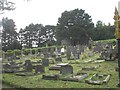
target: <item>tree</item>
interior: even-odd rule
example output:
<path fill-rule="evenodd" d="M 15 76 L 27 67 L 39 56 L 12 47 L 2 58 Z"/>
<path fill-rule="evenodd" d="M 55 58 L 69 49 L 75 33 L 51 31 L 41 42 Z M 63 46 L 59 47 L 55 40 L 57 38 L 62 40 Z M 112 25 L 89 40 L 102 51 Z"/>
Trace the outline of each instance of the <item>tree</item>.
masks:
<path fill-rule="evenodd" d="M 51 25 L 47 25 L 45 26 L 46 36 L 46 43 L 49 45 L 54 45 L 56 41 L 55 34 L 55 29 L 56 27 Z"/>
<path fill-rule="evenodd" d="M 17 40 L 18 36 L 17 38 L 18 34 L 15 30 L 16 30 L 15 25 L 15 23 L 12 19 L 4 18 L 2 20 L 3 31 L 2 29 L 2 50 L 6 51 L 9 50 L 18 49 L 14 47 L 15 44 L 13 43 L 15 43 L 19 44 Z M 20 47 L 17 48 L 20 49 Z"/>
<path fill-rule="evenodd" d="M 101 40 L 110 39 L 114 38 L 114 26 L 111 26 L 109 22 L 108 25 L 105 25 L 102 21 L 98 20 L 100 21 L 97 21 L 96 26 L 94 29 L 92 37 L 93 40 Z"/>
<path fill-rule="evenodd" d="M 0 14 L 4 13 L 1 11 L 8 10 L 14 10 L 15 9 L 14 5 L 16 4 L 12 2 L 11 2 L 8 0 L 0 0 L 0 10 L 2 13 Z"/>
<path fill-rule="evenodd" d="M 61 16 L 58 20 L 56 31 L 56 36 L 59 43 L 64 39 L 69 41 L 69 43 L 70 41 L 72 45 L 81 44 L 87 44 L 90 36 L 90 32 L 94 27 L 94 25 L 92 21 L 91 16 L 89 16 L 86 12 L 85 14 L 85 10 L 80 9 L 80 10 L 78 9 L 74 9 L 76 10 L 67 11 L 63 12 Z"/>
<path fill-rule="evenodd" d="M 31 48 L 35 46 L 32 45 L 35 45 L 39 47 L 41 46 L 41 43 L 45 42 L 46 36 L 46 32 L 44 26 L 41 24 L 34 24 L 33 23 L 29 24 L 29 25 L 24 28 L 26 29 L 22 29 L 19 31 L 20 35 L 19 34 L 21 45 L 27 48 Z"/>

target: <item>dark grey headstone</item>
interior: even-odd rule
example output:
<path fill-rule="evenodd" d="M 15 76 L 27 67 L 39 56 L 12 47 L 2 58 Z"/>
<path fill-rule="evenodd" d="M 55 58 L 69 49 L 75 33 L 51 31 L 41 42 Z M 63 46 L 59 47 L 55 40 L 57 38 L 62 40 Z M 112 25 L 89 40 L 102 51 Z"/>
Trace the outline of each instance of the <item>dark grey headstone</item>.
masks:
<path fill-rule="evenodd" d="M 24 66 L 25 66 L 25 70 L 28 71 L 32 71 L 33 68 L 32 64 L 30 60 L 26 60 Z"/>
<path fill-rule="evenodd" d="M 42 65 L 45 66 L 49 66 L 49 59 L 42 59 Z"/>
<path fill-rule="evenodd" d="M 74 73 L 73 72 L 73 67 L 70 65 L 65 65 L 67 66 L 62 66 L 60 69 L 60 74 L 65 75 Z"/>
<path fill-rule="evenodd" d="M 70 60 L 71 55 L 71 51 L 70 47 L 67 47 L 66 52 L 67 60 Z"/>
<path fill-rule="evenodd" d="M 56 60 L 54 61 L 58 62 L 62 62 L 62 58 L 60 57 L 58 57 L 54 59 Z"/>
<path fill-rule="evenodd" d="M 37 65 L 35 68 L 35 73 L 44 73 L 45 71 L 45 70 L 44 66 L 40 65 Z"/>

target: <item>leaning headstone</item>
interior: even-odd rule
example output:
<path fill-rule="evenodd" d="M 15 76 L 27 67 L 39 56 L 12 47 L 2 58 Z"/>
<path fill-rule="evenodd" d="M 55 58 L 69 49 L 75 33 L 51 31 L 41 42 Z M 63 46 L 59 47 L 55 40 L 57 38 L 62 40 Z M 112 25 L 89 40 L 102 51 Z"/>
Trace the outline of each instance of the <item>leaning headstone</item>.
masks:
<path fill-rule="evenodd" d="M 42 58 L 42 65 L 45 66 L 49 66 L 49 59 L 44 58 L 43 60 Z"/>
<path fill-rule="evenodd" d="M 30 60 L 26 60 L 24 66 L 25 66 L 25 70 L 28 71 L 32 71 L 33 68 L 32 64 Z"/>
<path fill-rule="evenodd" d="M 65 65 L 67 66 L 62 66 L 60 69 L 60 74 L 65 75 L 74 73 L 73 72 L 73 67 L 70 65 Z"/>
<path fill-rule="evenodd" d="M 35 73 L 44 73 L 45 71 L 44 66 L 40 65 L 37 65 L 35 68 Z"/>

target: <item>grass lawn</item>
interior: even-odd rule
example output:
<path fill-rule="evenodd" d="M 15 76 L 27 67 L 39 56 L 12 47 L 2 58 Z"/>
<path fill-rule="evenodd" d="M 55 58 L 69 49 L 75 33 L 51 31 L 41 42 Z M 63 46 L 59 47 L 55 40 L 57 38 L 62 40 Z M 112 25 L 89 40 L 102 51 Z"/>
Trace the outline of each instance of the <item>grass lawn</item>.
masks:
<path fill-rule="evenodd" d="M 28 88 L 119 88 L 117 87 L 118 81 L 118 72 L 115 71 L 115 68 L 118 66 L 117 61 L 118 60 L 114 61 L 107 61 L 99 63 L 91 63 L 93 62 L 87 63 L 82 63 L 85 61 L 90 59 L 92 60 L 96 60 L 96 58 L 100 55 L 96 55 L 90 58 L 86 58 L 78 60 L 74 61 L 76 60 L 66 60 L 66 58 L 63 58 L 63 62 L 71 62 L 71 64 L 73 67 L 73 69 L 74 73 L 78 72 L 86 72 L 90 74 L 91 75 L 95 73 L 106 74 L 111 74 L 111 76 L 109 82 L 101 85 L 94 85 L 85 83 L 85 79 L 86 79 L 90 78 L 88 77 L 83 80 L 79 82 L 64 81 L 60 80 L 43 80 L 42 78 L 42 74 L 37 75 L 31 76 L 17 76 L 14 74 L 2 74 L 3 79 L 2 77 L 3 82 L 7 83 L 8 84 L 12 85 L 19 88 L 19 87 Z M 83 71 L 82 68 L 82 67 L 89 66 L 96 66 L 99 65 L 99 68 L 95 70 Z M 45 67 L 45 72 L 47 73 L 42 73 L 44 74 L 59 74 L 59 71 L 53 71 L 51 70 L 50 72 L 48 68 L 52 65 L 54 64 L 51 64 L 47 67 Z"/>

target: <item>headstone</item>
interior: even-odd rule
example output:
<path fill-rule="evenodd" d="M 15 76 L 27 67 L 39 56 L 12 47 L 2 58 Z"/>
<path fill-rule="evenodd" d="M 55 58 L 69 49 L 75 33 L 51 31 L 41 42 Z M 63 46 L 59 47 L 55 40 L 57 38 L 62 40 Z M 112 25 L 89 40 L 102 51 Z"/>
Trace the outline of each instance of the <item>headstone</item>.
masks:
<path fill-rule="evenodd" d="M 5 53 L 6 52 L 2 51 L 2 60 L 6 59 L 5 58 Z"/>
<path fill-rule="evenodd" d="M 37 65 L 35 68 L 35 73 L 44 73 L 45 71 L 44 66 L 40 65 Z"/>
<path fill-rule="evenodd" d="M 25 70 L 28 71 L 32 71 L 33 68 L 32 64 L 30 60 L 26 60 L 24 66 L 25 66 Z"/>
<path fill-rule="evenodd" d="M 75 60 L 78 59 L 79 59 L 79 52 L 77 51 L 77 47 L 72 47 L 72 52 Z"/>
<path fill-rule="evenodd" d="M 49 59 L 44 59 L 46 58 L 42 59 L 42 65 L 45 66 L 49 66 Z"/>
<path fill-rule="evenodd" d="M 4 65 L 3 64 L 3 69 L 11 69 L 11 65 L 9 63 Z"/>
<path fill-rule="evenodd" d="M 74 73 L 73 72 L 73 67 L 70 65 L 65 65 L 67 66 L 62 66 L 60 69 L 60 74 L 65 75 Z"/>
<path fill-rule="evenodd" d="M 71 51 L 69 45 L 66 50 L 67 61 L 68 60 L 70 60 L 71 55 Z"/>
<path fill-rule="evenodd" d="M 49 58 L 49 55 L 47 51 L 45 54 L 44 52 L 44 58 Z"/>
<path fill-rule="evenodd" d="M 53 65 L 55 66 L 52 66 L 48 69 L 51 70 L 60 70 L 61 66 Z"/>
<path fill-rule="evenodd" d="M 54 48 L 50 48 L 50 56 L 51 58 L 54 54 Z"/>
<path fill-rule="evenodd" d="M 61 50 L 61 55 L 64 55 L 65 51 L 64 47 L 62 47 Z"/>
<path fill-rule="evenodd" d="M 94 55 L 93 52 L 89 52 L 88 55 L 90 57 L 92 57 Z"/>
<path fill-rule="evenodd" d="M 61 55 L 61 48 L 56 48 L 56 55 Z"/>
<path fill-rule="evenodd" d="M 80 53 L 83 52 L 84 52 L 84 46 L 83 45 L 79 45 L 78 50 L 79 48 Z"/>
<path fill-rule="evenodd" d="M 59 75 L 42 75 L 42 79 L 49 80 L 58 80 L 59 79 Z"/>
<path fill-rule="evenodd" d="M 96 46 L 93 48 L 93 52 L 99 52 L 100 53 L 103 49 L 103 47 L 101 46 Z"/>
<path fill-rule="evenodd" d="M 54 59 L 56 60 L 54 61 L 58 62 L 62 62 L 62 58 L 60 57 L 58 57 Z"/>

